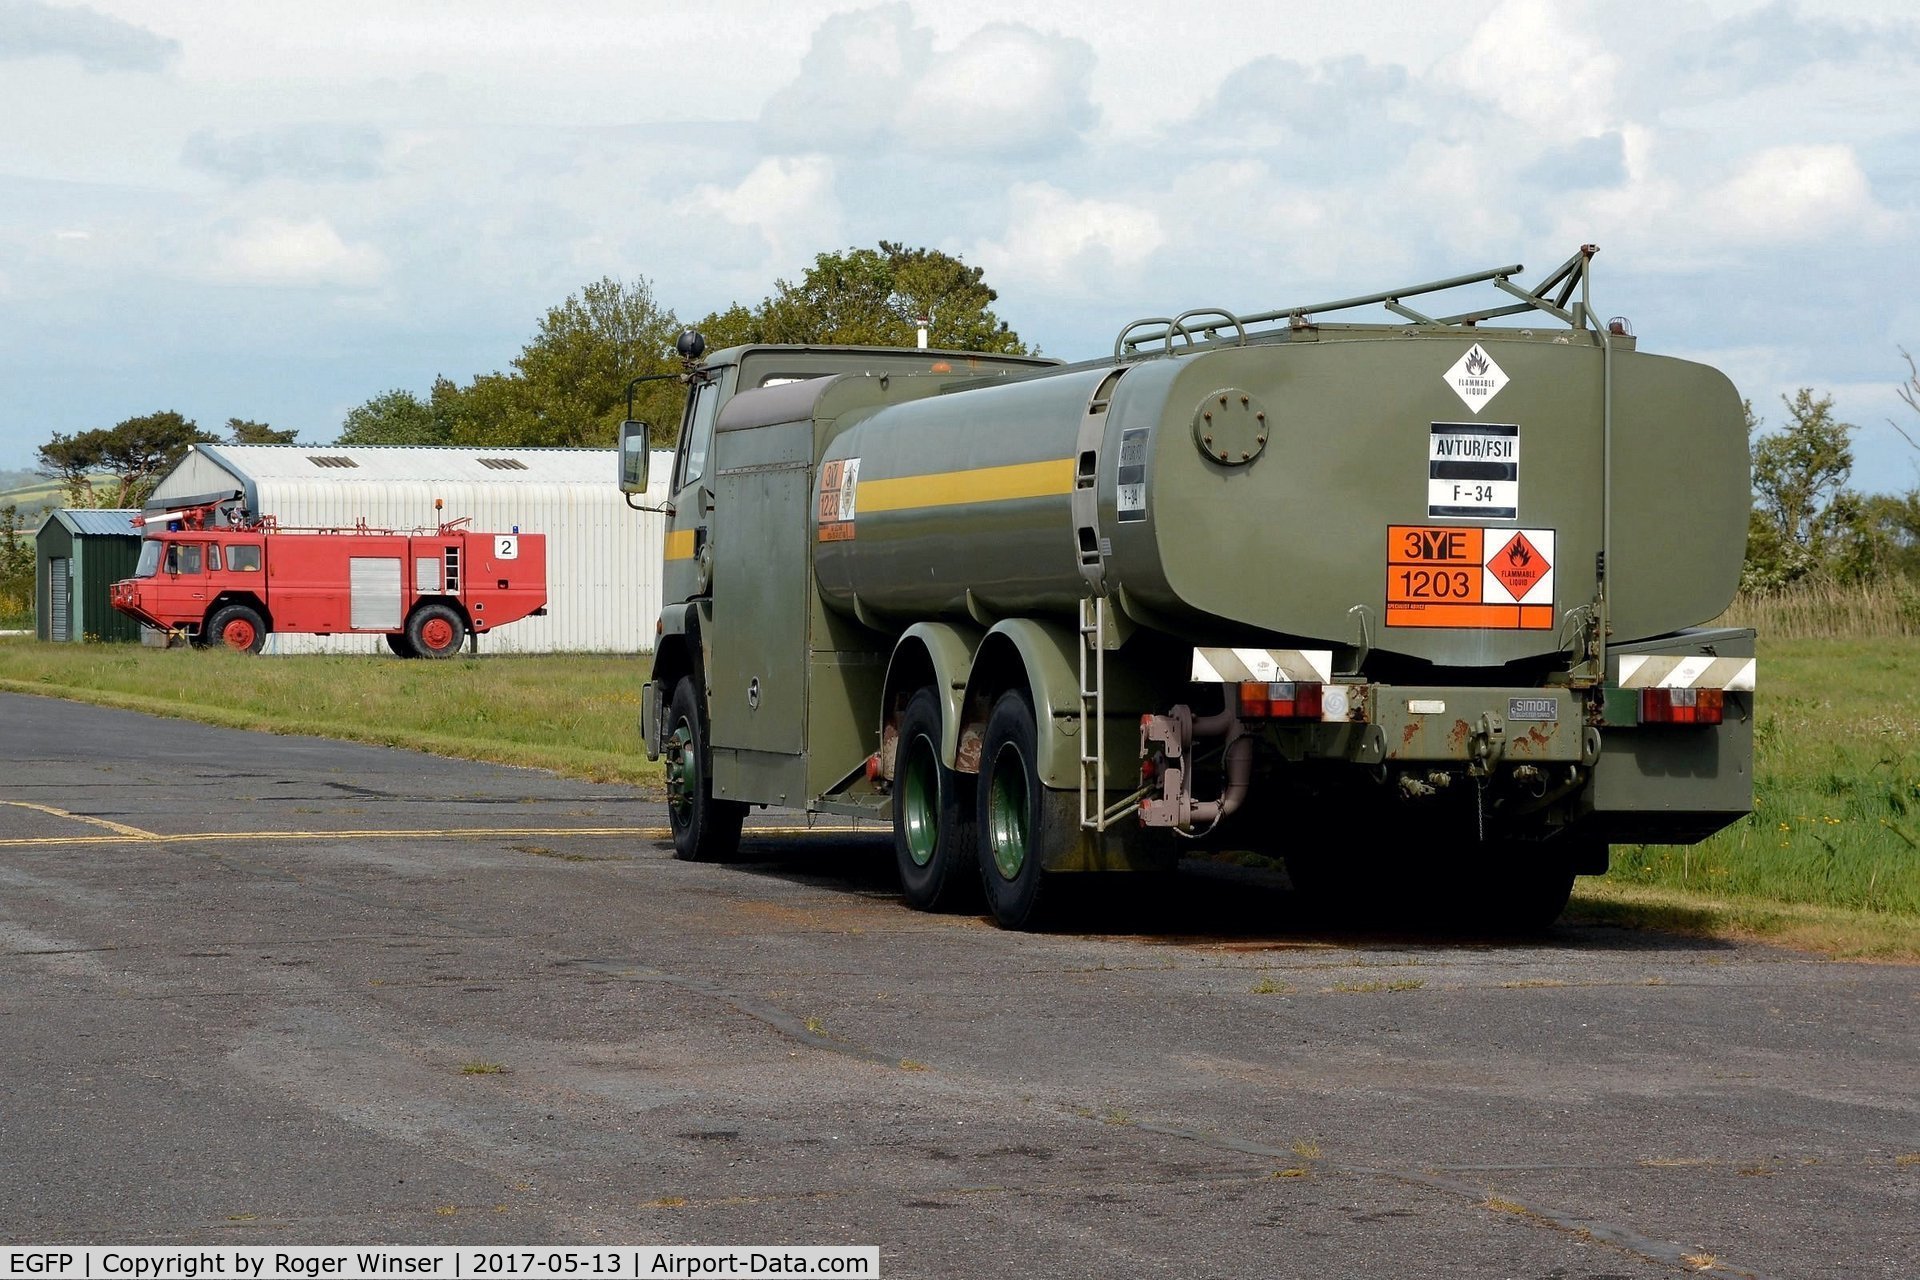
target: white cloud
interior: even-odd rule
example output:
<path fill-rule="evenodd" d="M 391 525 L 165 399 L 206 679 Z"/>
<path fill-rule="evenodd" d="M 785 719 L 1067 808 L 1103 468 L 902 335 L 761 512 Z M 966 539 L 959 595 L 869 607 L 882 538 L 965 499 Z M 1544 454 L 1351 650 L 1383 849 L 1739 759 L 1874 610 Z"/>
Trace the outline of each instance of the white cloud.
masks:
<path fill-rule="evenodd" d="M 830 16 L 814 33 L 797 77 L 769 97 L 759 114 L 764 142 L 773 150 L 807 152 L 842 151 L 878 145 L 891 133 L 893 119 L 913 79 L 922 73 L 930 57 L 932 33 L 915 26 L 910 8 L 902 2 Z"/>
<path fill-rule="evenodd" d="M 939 156 L 967 155 L 1024 156 L 1053 153 L 1073 142 L 1098 118 L 1089 96 L 1094 54 L 1086 41 L 1043 33 L 1022 24 L 996 23 L 974 30 L 949 51 L 935 51 L 931 29 L 917 23 L 908 4 L 894 3 L 831 16 L 818 27 L 796 77 L 769 97 L 760 114 L 761 139 L 770 150 L 792 153 L 866 154 L 893 150 Z"/>
<path fill-rule="evenodd" d="M 979 245 L 972 255 L 1002 287 L 1016 283 L 1041 291 L 1070 292 L 1100 289 L 1110 275 L 1136 274 L 1166 239 L 1160 219 L 1153 211 L 1117 201 L 1076 197 L 1047 183 L 1024 183 L 1010 190 L 1010 215 L 1002 238 Z"/>
<path fill-rule="evenodd" d="M 126 71 L 148 72 L 160 70 L 180 55 L 180 45 L 141 26 L 101 13 L 87 6 L 52 5 L 37 0 L 0 0 L 0 60 L 40 57 L 73 57 L 89 72 Z"/>
<path fill-rule="evenodd" d="M 840 244 L 843 231 L 839 203 L 834 190 L 834 163 L 825 156 L 775 157 L 761 161 L 735 186 L 701 185 L 685 203 L 692 215 L 714 214 L 732 225 L 757 231 L 767 249 L 766 261 L 779 270 L 810 259 L 814 253 Z"/>
<path fill-rule="evenodd" d="M 376 283 L 386 271 L 386 261 L 377 249 L 363 245 L 348 245 L 327 221 L 317 218 L 299 221 L 263 217 L 220 239 L 214 252 L 210 276 L 221 283 L 308 286 L 327 285 L 361 287 Z"/>
<path fill-rule="evenodd" d="M 1093 124 L 1096 115 L 1088 96 L 1093 51 L 1082 41 L 1043 34 L 1026 27 L 1000 23 L 975 33 L 949 54 L 937 57 L 913 86 L 898 119 L 900 137 L 917 141 L 924 149 L 937 152 L 982 151 L 1003 154 L 1051 150 Z"/>
<path fill-rule="evenodd" d="M 1588 135 L 1609 128 L 1620 61 L 1586 25 L 1578 8 L 1549 0 L 1506 0 L 1482 21 L 1464 47 L 1440 68 L 1440 76 L 1495 104 L 1510 117 L 1541 133 Z"/>
<path fill-rule="evenodd" d="M 1796 242 L 1843 232 L 1876 238 L 1893 229 L 1898 220 L 1876 202 L 1868 179 L 1851 147 L 1844 144 L 1775 147 L 1753 154 L 1731 177 L 1700 194 L 1699 215 L 1712 230 L 1751 245 Z"/>

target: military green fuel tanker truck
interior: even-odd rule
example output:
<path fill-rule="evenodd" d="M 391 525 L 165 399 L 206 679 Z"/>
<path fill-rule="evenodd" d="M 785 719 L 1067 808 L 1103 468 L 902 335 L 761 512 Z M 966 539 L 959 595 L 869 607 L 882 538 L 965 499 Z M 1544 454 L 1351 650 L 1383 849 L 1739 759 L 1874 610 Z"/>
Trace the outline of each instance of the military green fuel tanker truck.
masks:
<path fill-rule="evenodd" d="M 1298 888 L 1361 902 L 1400 884 L 1467 887 L 1434 913 L 1471 907 L 1482 923 L 1534 929 L 1558 917 L 1576 875 L 1605 872 L 1612 842 L 1696 842 L 1751 810 L 1753 632 L 1711 627 L 1736 591 L 1748 518 L 1748 457 L 1740 397 L 1715 369 L 1641 351 L 1624 321 L 1597 322 L 1588 304 L 1588 246 L 1531 290 L 1513 282 L 1518 266 L 1250 317 L 1209 310 L 1135 322 L 1105 358 L 1077 364 L 933 350 L 744 346 L 704 356 L 699 335 L 682 335 L 689 391 L 666 511 L 665 599 L 641 721 L 649 756 L 664 756 L 677 853 L 692 860 L 732 855 L 749 805 L 892 819 L 900 880 L 909 903 L 933 910 L 979 895 L 1003 927 L 1032 928 L 1088 872 L 1169 868 L 1196 840 L 1283 857 Z M 628 422 L 619 452 L 628 502 L 647 485 L 646 426 Z M 1429 296 L 1472 285 L 1502 291 L 1482 310 L 1435 316 Z M 1327 314 L 1377 304 L 1400 319 L 1386 324 L 1327 323 Z"/>

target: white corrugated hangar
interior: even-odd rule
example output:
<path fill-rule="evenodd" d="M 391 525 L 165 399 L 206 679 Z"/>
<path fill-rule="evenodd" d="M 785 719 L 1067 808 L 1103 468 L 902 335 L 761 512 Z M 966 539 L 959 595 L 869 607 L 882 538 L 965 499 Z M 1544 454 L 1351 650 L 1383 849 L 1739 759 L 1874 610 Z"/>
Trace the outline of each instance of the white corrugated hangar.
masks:
<path fill-rule="evenodd" d="M 239 493 L 249 513 L 274 517 L 281 527 L 351 528 L 358 523 L 394 530 L 428 529 L 465 515 L 475 531 L 541 533 L 547 536 L 548 613 L 503 626 L 480 640 L 482 652 L 637 652 L 651 649 L 661 600 L 662 515 L 630 509 L 617 487 L 613 449 L 376 446 L 226 445 L 196 445 L 159 483 L 145 510 L 158 512 L 190 499 Z M 264 653 L 389 653 L 381 634 L 273 635 Z M 656 451 L 650 471 L 658 486 L 644 500 L 655 507 L 664 502 L 672 454 Z"/>

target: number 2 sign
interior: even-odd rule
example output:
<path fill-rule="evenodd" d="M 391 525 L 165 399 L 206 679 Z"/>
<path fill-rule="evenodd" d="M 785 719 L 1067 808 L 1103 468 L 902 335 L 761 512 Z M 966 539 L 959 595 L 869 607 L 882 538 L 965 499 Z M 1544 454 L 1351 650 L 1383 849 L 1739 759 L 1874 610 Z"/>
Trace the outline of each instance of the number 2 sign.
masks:
<path fill-rule="evenodd" d="M 494 558 L 501 560 L 517 559 L 518 549 L 518 537 L 514 535 L 495 535 L 495 545 Z"/>

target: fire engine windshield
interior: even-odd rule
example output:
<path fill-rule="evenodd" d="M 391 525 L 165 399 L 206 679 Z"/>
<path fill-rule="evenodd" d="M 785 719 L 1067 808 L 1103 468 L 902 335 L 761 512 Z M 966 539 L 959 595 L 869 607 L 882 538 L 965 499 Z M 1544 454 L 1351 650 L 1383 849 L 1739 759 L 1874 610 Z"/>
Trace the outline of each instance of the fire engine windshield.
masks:
<path fill-rule="evenodd" d="M 157 540 L 148 540 L 143 544 L 133 576 L 137 578 L 149 578 L 154 576 L 158 571 L 164 550 L 163 544 Z"/>

